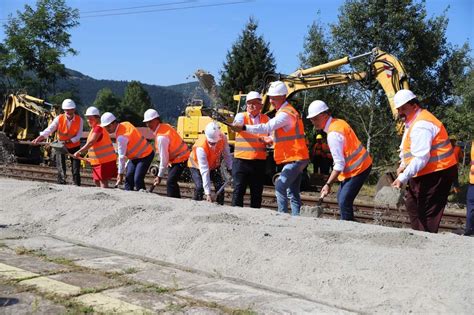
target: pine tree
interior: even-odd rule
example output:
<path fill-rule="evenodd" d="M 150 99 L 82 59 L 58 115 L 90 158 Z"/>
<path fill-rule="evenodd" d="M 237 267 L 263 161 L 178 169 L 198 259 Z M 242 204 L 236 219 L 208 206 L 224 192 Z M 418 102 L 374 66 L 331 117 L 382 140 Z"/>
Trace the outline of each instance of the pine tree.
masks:
<path fill-rule="evenodd" d="M 141 84 L 140 82 L 136 81 L 131 81 L 127 86 L 125 90 L 124 97 L 121 103 L 121 115 L 120 120 L 124 121 L 128 121 L 137 126 L 143 124 L 143 115 L 146 110 L 153 107 L 150 97 L 148 93 Z"/>
<path fill-rule="evenodd" d="M 258 26 L 257 22 L 251 16 L 242 33 L 227 54 L 225 63 L 221 72 L 220 91 L 221 101 L 234 111 L 236 105 L 233 100 L 233 95 L 240 92 L 246 93 L 252 90 L 261 91 L 263 88 L 263 80 L 266 74 L 274 73 L 276 67 L 274 58 L 269 48 L 269 44 L 265 42 L 262 36 L 258 36 L 256 31 Z"/>
<path fill-rule="evenodd" d="M 98 108 L 102 114 L 105 112 L 110 112 L 118 117 L 122 114 L 121 103 L 120 98 L 115 95 L 110 88 L 103 88 L 97 92 L 96 98 L 94 102 L 94 106 Z"/>

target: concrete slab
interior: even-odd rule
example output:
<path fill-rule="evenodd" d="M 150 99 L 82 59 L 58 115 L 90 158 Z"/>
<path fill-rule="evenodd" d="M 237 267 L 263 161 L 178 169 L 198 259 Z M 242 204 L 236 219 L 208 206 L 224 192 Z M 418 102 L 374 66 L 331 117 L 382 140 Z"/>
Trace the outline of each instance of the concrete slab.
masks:
<path fill-rule="evenodd" d="M 122 287 L 103 291 L 101 293 L 107 296 L 149 309 L 155 311 L 164 311 L 184 309 L 188 303 L 185 299 L 177 297 L 167 293 L 160 293 L 160 291 L 155 289 L 140 285 L 134 285 L 132 286 Z"/>
<path fill-rule="evenodd" d="M 149 267 L 149 264 L 142 261 L 142 260 L 121 256 L 114 255 L 114 256 L 103 257 L 88 259 L 79 260 L 74 263 L 77 265 L 103 271 L 114 272 L 124 272 L 126 273 L 132 271 L 138 272 Z"/>
<path fill-rule="evenodd" d="M 183 289 L 193 287 L 199 285 L 215 282 L 219 280 L 197 274 L 167 267 L 160 266 L 149 263 L 146 269 L 139 272 L 127 275 L 125 276 L 143 283 L 151 283 L 163 287 L 174 289 Z"/>
<path fill-rule="evenodd" d="M 359 314 L 356 312 L 352 312 L 340 309 L 336 307 L 330 306 L 301 299 L 295 298 L 284 298 L 284 297 L 264 303 L 260 304 L 260 302 L 253 306 L 252 310 L 259 314 L 270 314 L 274 315 L 279 314 L 347 314 Z"/>
<path fill-rule="evenodd" d="M 286 297 L 272 292 L 244 285 L 236 284 L 223 280 L 212 283 L 196 286 L 188 289 L 177 291 L 175 295 L 191 298 L 208 302 L 213 302 L 233 308 L 244 309 L 253 309 L 254 306 L 258 304 L 263 304 Z"/>
<path fill-rule="evenodd" d="M 38 277 L 36 278 L 20 281 L 19 284 L 22 285 L 32 286 L 42 292 L 49 293 L 65 297 L 79 294 L 81 291 L 81 287 L 71 285 L 66 283 L 45 277 Z"/>
<path fill-rule="evenodd" d="M 1 239 L 0 241 L 10 248 L 23 247 L 33 250 L 42 250 L 46 248 L 50 249 L 53 248 L 58 248 L 74 246 L 76 245 L 70 243 L 55 239 L 50 237 L 44 236 L 35 236 L 33 237 L 17 239 Z"/>
<path fill-rule="evenodd" d="M 0 313 L 6 315 L 29 314 L 66 314 L 67 310 L 64 306 L 56 304 L 39 296 L 29 292 L 17 292 L 18 289 L 13 286 L 5 285 L 0 284 Z"/>
<path fill-rule="evenodd" d="M 101 257 L 106 257 L 114 255 L 108 252 L 86 247 L 74 245 L 72 246 L 64 247 L 48 248 L 44 248 L 42 251 L 47 257 L 52 258 L 64 258 L 75 261 L 77 260 L 90 259 Z"/>
<path fill-rule="evenodd" d="M 35 273 L 19 268 L 17 268 L 13 266 L 1 263 L 0 264 L 0 277 L 5 279 L 12 280 L 18 280 L 30 278 L 39 276 L 39 274 Z"/>
<path fill-rule="evenodd" d="M 99 274 L 88 273 L 74 272 L 69 273 L 60 274 L 49 276 L 49 278 L 71 285 L 79 287 L 82 289 L 89 289 L 93 290 L 109 288 L 118 286 L 122 284 L 119 280 L 111 279 Z"/>
<path fill-rule="evenodd" d="M 101 293 L 96 293 L 94 294 L 88 294 L 82 295 L 73 299 L 75 301 L 83 304 L 89 306 L 93 307 L 94 311 L 98 312 L 118 314 L 150 314 L 151 310 L 135 305 L 113 298 L 105 295 Z"/>
<path fill-rule="evenodd" d="M 28 271 L 40 274 L 46 274 L 63 272 L 67 272 L 71 271 L 71 267 L 64 265 L 45 261 L 38 257 L 31 256 L 25 255 L 18 256 L 13 254 L 7 255 L 0 253 L 0 261 L 8 265 L 14 266 Z"/>

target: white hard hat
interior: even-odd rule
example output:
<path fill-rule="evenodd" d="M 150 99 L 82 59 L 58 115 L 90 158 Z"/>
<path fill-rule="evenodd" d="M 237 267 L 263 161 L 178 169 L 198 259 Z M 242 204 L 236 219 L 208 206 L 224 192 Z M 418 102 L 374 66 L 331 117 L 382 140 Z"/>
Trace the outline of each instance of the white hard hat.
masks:
<path fill-rule="evenodd" d="M 285 97 L 288 93 L 288 90 L 285 84 L 281 81 L 275 81 L 271 83 L 269 89 L 267 93 L 268 96 L 280 96 L 285 95 Z"/>
<path fill-rule="evenodd" d="M 246 101 L 250 101 L 255 99 L 259 99 L 261 100 L 262 98 L 260 94 L 261 93 L 259 93 L 255 91 L 252 91 L 248 93 L 246 97 Z"/>
<path fill-rule="evenodd" d="M 396 110 L 410 101 L 416 98 L 416 96 L 411 90 L 405 89 L 401 89 L 395 94 L 393 99 L 395 106 Z"/>
<path fill-rule="evenodd" d="M 62 108 L 63 110 L 70 109 L 75 109 L 76 107 L 76 105 L 74 101 L 70 99 L 65 99 L 62 103 Z"/>
<path fill-rule="evenodd" d="M 86 111 L 85 116 L 100 116 L 100 112 L 99 111 L 96 107 L 92 106 L 90 107 L 88 107 Z"/>
<path fill-rule="evenodd" d="M 205 134 L 208 141 L 212 142 L 216 142 L 220 140 L 222 135 L 219 124 L 217 122 L 211 121 L 213 122 L 208 123 L 205 129 Z"/>
<path fill-rule="evenodd" d="M 156 118 L 161 117 L 155 109 L 147 109 L 144 114 L 144 118 L 143 122 L 148 122 Z"/>
<path fill-rule="evenodd" d="M 327 104 L 323 101 L 319 100 L 315 100 L 309 105 L 307 118 L 309 119 L 314 117 L 330 109 L 328 107 Z"/>
<path fill-rule="evenodd" d="M 116 120 L 116 118 L 112 113 L 108 112 L 105 112 L 101 117 L 101 127 L 105 127 L 107 126 Z"/>

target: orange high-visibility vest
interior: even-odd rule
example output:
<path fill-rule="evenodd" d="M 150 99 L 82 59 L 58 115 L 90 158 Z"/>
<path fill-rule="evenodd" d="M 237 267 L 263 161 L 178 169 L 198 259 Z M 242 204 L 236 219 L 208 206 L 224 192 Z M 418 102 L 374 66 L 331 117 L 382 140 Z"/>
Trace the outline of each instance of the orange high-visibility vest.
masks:
<path fill-rule="evenodd" d="M 344 170 L 339 174 L 338 179 L 340 181 L 356 176 L 364 171 L 372 165 L 372 159 L 367 150 L 359 140 L 353 130 L 347 122 L 341 119 L 332 118 L 331 122 L 328 129 L 328 133 L 333 132 L 339 132 L 344 138 L 344 144 L 343 151 L 345 162 Z"/>
<path fill-rule="evenodd" d="M 157 153 L 159 152 L 158 141 L 158 136 L 167 136 L 169 139 L 169 145 L 168 149 L 169 155 L 169 164 L 173 164 L 180 163 L 185 161 L 189 158 L 190 152 L 189 154 L 188 148 L 186 144 L 181 137 L 177 132 L 172 126 L 168 124 L 160 123 L 155 133 L 155 148 Z"/>
<path fill-rule="evenodd" d="M 68 129 L 67 123 L 67 119 L 66 114 L 60 114 L 59 117 L 59 122 L 57 130 L 58 137 L 59 141 L 66 141 L 70 140 L 77 135 L 79 130 L 82 119 L 81 117 L 75 114 L 73 119 L 69 128 Z M 80 145 L 80 140 L 76 142 L 67 143 L 65 144 L 66 148 L 74 148 Z"/>
<path fill-rule="evenodd" d="M 427 174 L 446 169 L 457 164 L 457 160 L 453 152 L 453 148 L 451 144 L 446 130 L 441 122 L 432 114 L 423 108 L 415 118 L 408 129 L 403 140 L 402 157 L 405 165 L 409 164 L 413 157 L 411 153 L 411 139 L 410 134 L 412 129 L 416 122 L 421 121 L 427 121 L 432 123 L 440 129 L 439 133 L 434 138 L 431 145 L 430 158 L 425 167 L 413 176 L 415 177 Z"/>
<path fill-rule="evenodd" d="M 217 169 L 220 165 L 225 143 L 224 139 L 222 138 L 215 144 L 215 148 L 212 150 L 208 143 L 205 136 L 201 135 L 198 139 L 193 146 L 188 162 L 188 167 L 199 169 L 199 165 L 196 150 L 199 147 L 203 148 L 203 149 L 206 154 L 209 167 L 209 170 Z"/>
<path fill-rule="evenodd" d="M 470 178 L 470 184 L 474 184 L 474 141 L 472 141 L 471 146 L 471 154 L 470 171 L 470 175 L 469 180 Z"/>
<path fill-rule="evenodd" d="M 236 134 L 235 140 L 234 157 L 242 159 L 251 160 L 257 159 L 258 160 L 265 160 L 267 155 L 266 154 L 267 151 L 265 143 L 260 138 L 266 136 L 265 134 L 251 134 L 245 131 L 241 131 Z M 251 125 L 253 124 L 248 112 L 244 112 L 244 125 Z M 269 120 L 269 116 L 260 113 L 260 124 L 267 123 Z"/>
<path fill-rule="evenodd" d="M 305 160 L 309 159 L 309 154 L 305 139 L 303 122 L 298 112 L 288 103 L 284 108 L 280 108 L 278 112 L 284 112 L 294 117 L 297 121 L 294 129 L 285 132 L 282 127 L 274 131 L 274 159 L 277 164 L 287 163 L 295 161 Z"/>
<path fill-rule="evenodd" d="M 327 159 L 332 159 L 332 157 L 329 147 L 327 143 L 323 143 L 323 153 L 324 157 L 329 158 Z"/>
<path fill-rule="evenodd" d="M 121 122 L 118 126 L 116 132 L 116 137 L 123 136 L 128 138 L 126 153 L 126 157 L 129 159 L 134 159 L 143 158 L 147 156 L 153 152 L 153 148 L 133 125 L 129 122 Z"/>
<path fill-rule="evenodd" d="M 89 148 L 88 153 L 89 162 L 93 166 L 117 160 L 117 156 L 114 148 L 112 142 L 108 133 L 104 128 L 100 127 L 102 130 L 102 138 L 98 141 L 97 141 Z M 92 137 L 93 131 L 91 131 L 88 136 L 88 142 Z"/>
<path fill-rule="evenodd" d="M 322 143 L 315 143 L 313 147 L 313 148 L 312 152 L 313 156 L 323 156 L 322 147 Z"/>
<path fill-rule="evenodd" d="M 458 163 L 460 163 L 463 157 L 463 154 L 461 148 L 459 146 L 455 145 L 453 149 L 454 155 Z"/>

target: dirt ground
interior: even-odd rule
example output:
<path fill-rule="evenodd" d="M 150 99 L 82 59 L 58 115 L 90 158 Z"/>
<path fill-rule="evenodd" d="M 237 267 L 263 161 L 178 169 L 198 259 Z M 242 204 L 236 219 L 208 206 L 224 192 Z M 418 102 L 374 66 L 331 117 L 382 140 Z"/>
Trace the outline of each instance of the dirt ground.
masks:
<path fill-rule="evenodd" d="M 363 313 L 442 313 L 471 314 L 474 297 L 474 238 L 463 237 L 452 234 L 434 234 L 364 224 L 306 217 L 291 217 L 265 209 L 235 208 L 188 200 L 177 200 L 146 193 L 65 186 L 0 178 L 0 236 L 26 236 L 47 234 L 79 241 L 88 244 L 144 256 L 209 272 L 221 276 L 231 277 L 289 292 L 328 304 Z"/>

